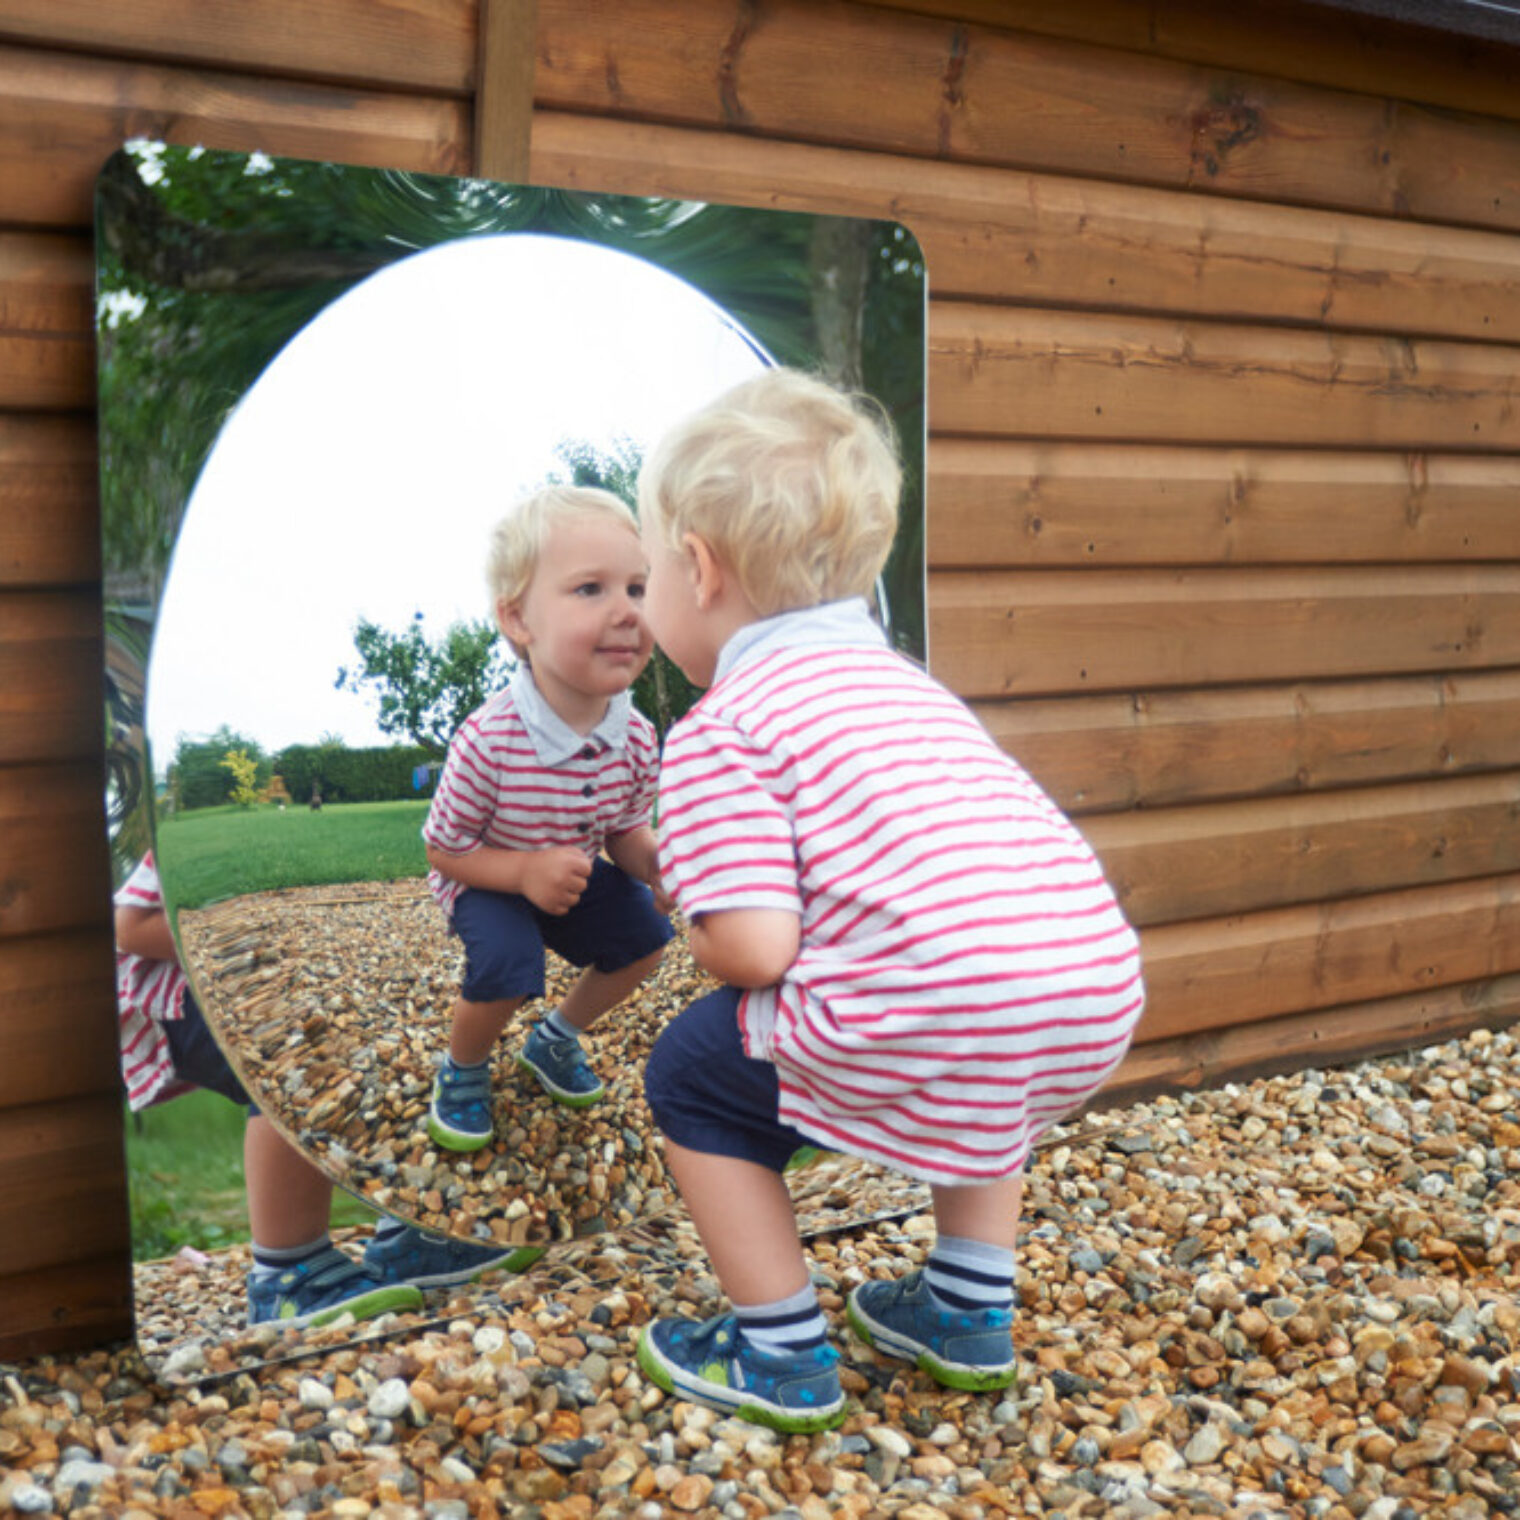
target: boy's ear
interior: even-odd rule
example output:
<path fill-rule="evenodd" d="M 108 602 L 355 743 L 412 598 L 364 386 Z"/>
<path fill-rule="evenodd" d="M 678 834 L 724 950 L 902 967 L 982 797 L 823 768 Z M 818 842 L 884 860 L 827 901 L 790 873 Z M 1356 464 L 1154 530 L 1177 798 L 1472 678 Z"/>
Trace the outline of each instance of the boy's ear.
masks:
<path fill-rule="evenodd" d="M 525 646 L 530 642 L 529 631 L 521 616 L 519 605 L 516 601 L 508 602 L 503 600 L 496 603 L 497 626 L 507 640 L 516 645 Z"/>
<path fill-rule="evenodd" d="M 682 547 L 690 558 L 696 603 L 699 610 L 707 610 L 722 592 L 726 577 L 724 567 L 709 543 L 696 533 L 685 533 L 682 539 Z"/>

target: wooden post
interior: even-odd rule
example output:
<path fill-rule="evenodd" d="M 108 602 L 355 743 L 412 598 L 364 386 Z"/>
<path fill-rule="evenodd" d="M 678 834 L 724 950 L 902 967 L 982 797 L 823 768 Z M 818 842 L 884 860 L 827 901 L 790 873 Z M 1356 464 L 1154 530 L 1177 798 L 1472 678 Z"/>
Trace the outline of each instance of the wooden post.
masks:
<path fill-rule="evenodd" d="M 480 0 L 480 28 L 475 121 L 475 172 L 483 178 L 520 183 L 528 180 L 536 52 L 538 0 Z"/>

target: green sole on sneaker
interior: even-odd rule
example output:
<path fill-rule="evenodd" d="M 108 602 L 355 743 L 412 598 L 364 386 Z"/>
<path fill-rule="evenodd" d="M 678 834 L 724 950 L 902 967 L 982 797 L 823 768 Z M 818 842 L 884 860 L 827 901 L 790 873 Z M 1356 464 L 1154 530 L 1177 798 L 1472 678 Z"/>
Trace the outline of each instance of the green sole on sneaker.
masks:
<path fill-rule="evenodd" d="M 860 1340 L 883 1354 L 912 1362 L 918 1369 L 927 1373 L 943 1386 L 966 1392 L 995 1391 L 1012 1385 L 1017 1380 L 1017 1366 L 1012 1364 L 1006 1367 L 982 1368 L 943 1360 L 926 1348 L 916 1353 L 880 1343 L 872 1327 L 860 1314 L 852 1299 L 846 1303 L 846 1317 L 852 1331 Z"/>
<path fill-rule="evenodd" d="M 573 1094 L 550 1085 L 540 1070 L 529 1061 L 519 1055 L 515 1063 L 519 1071 L 532 1077 L 547 1095 L 558 1105 L 574 1109 L 586 1109 L 600 1102 L 605 1094 L 605 1088 L 600 1088 L 594 1092 L 585 1094 Z"/>
<path fill-rule="evenodd" d="M 443 1125 L 430 1114 L 426 1122 L 426 1131 L 430 1139 L 441 1148 L 460 1153 L 474 1152 L 485 1147 L 493 1138 L 492 1134 L 475 1135 L 453 1130 Z"/>
<path fill-rule="evenodd" d="M 668 1395 L 712 1408 L 786 1434 L 811 1434 L 834 1428 L 844 1421 L 846 1414 L 843 1399 L 836 1408 L 812 1412 L 787 1410 L 772 1404 L 761 1404 L 745 1398 L 742 1391 L 734 1390 L 733 1402 L 711 1394 L 680 1386 L 651 1344 L 649 1334 L 646 1329 L 639 1337 L 635 1357 L 643 1373 Z"/>
<path fill-rule="evenodd" d="M 388 1313 L 408 1311 L 423 1308 L 423 1298 L 418 1290 L 408 1285 L 388 1285 L 341 1303 L 303 1316 L 298 1313 L 295 1303 L 288 1301 L 280 1314 L 259 1323 L 285 1328 L 320 1328 L 348 1315 L 358 1322 Z"/>

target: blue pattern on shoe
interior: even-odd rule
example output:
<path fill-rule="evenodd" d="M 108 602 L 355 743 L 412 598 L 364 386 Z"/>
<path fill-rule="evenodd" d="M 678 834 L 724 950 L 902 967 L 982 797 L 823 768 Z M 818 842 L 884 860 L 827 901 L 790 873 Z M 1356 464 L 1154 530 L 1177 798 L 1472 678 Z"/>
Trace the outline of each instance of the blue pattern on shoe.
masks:
<path fill-rule="evenodd" d="M 542 1247 L 511 1247 L 455 1240 L 408 1225 L 404 1229 L 374 1234 L 364 1252 L 364 1264 L 386 1283 L 408 1283 L 420 1288 L 444 1287 L 474 1281 L 494 1271 L 521 1272 L 545 1254 Z"/>
<path fill-rule="evenodd" d="M 647 1326 L 639 1340 L 636 1357 L 646 1375 L 669 1394 L 785 1432 L 812 1432 L 833 1427 L 843 1421 L 845 1402 L 838 1376 L 839 1353 L 827 1344 L 779 1358 L 759 1352 L 745 1340 L 731 1312 L 700 1323 L 683 1319 L 660 1319 Z"/>
<path fill-rule="evenodd" d="M 1004 1387 L 1014 1381 L 1016 1370 L 1011 1334 L 1012 1313 L 1003 1307 L 969 1311 L 949 1310 L 934 1298 L 920 1269 L 895 1282 L 864 1282 L 850 1294 L 846 1313 L 853 1332 L 883 1354 L 910 1361 L 944 1385 L 969 1392 Z"/>
<path fill-rule="evenodd" d="M 586 1061 L 578 1039 L 555 1039 L 547 1034 L 543 1022 L 532 1028 L 517 1062 L 518 1067 L 534 1076 L 546 1092 L 557 1102 L 565 1106 L 581 1108 L 595 1104 L 603 1095 L 605 1088 Z"/>
<path fill-rule="evenodd" d="M 461 1070 L 446 1059 L 436 1077 L 426 1128 L 430 1138 L 439 1146 L 453 1151 L 466 1152 L 482 1149 L 493 1136 L 489 1062 L 476 1069 Z"/>
<path fill-rule="evenodd" d="M 248 1324 L 276 1323 L 287 1328 L 323 1325 L 347 1314 L 360 1321 L 385 1313 L 419 1309 L 424 1304 L 420 1289 L 408 1284 L 387 1282 L 370 1269 L 354 1261 L 332 1245 L 313 1256 L 274 1274 L 250 1272 L 247 1280 Z"/>

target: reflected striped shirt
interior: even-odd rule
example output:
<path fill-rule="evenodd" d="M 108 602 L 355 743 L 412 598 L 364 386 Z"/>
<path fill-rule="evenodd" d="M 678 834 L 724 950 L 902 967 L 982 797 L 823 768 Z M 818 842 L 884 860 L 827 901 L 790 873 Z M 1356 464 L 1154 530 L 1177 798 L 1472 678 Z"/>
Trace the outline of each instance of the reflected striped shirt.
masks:
<path fill-rule="evenodd" d="M 740 1007 L 746 1051 L 777 1065 L 780 1118 L 828 1146 L 877 1161 L 929 1182 L 967 1183 L 1003 1177 L 1021 1168 L 1037 1135 L 1090 1097 L 1122 1058 L 1144 1003 L 1137 943 L 1090 848 L 1067 818 L 952 694 L 888 648 L 862 603 L 843 603 L 754 624 L 726 647 L 713 688 L 667 738 L 660 785 L 660 858 L 663 881 L 688 917 L 734 909 L 783 909 L 801 916 L 800 954 L 778 987 L 746 993 Z"/>
<path fill-rule="evenodd" d="M 659 757 L 655 730 L 624 693 L 612 699 L 604 720 L 588 736 L 577 733 L 546 704 L 525 665 L 519 667 L 508 686 L 466 719 L 454 735 L 422 833 L 426 843 L 453 854 L 465 854 L 483 846 L 522 851 L 569 845 L 595 858 L 609 838 L 651 822 Z M 463 887 L 434 869 L 427 878 L 435 899 L 449 915 Z"/>
<path fill-rule="evenodd" d="M 130 1108 L 135 1111 L 190 1089 L 176 1078 L 169 1044 L 161 1023 L 181 1019 L 188 979 L 177 961 L 155 959 L 116 951 L 116 981 L 121 1065 Z M 165 907 L 160 882 L 151 852 L 141 861 L 114 897 L 114 905 L 153 911 Z"/>

